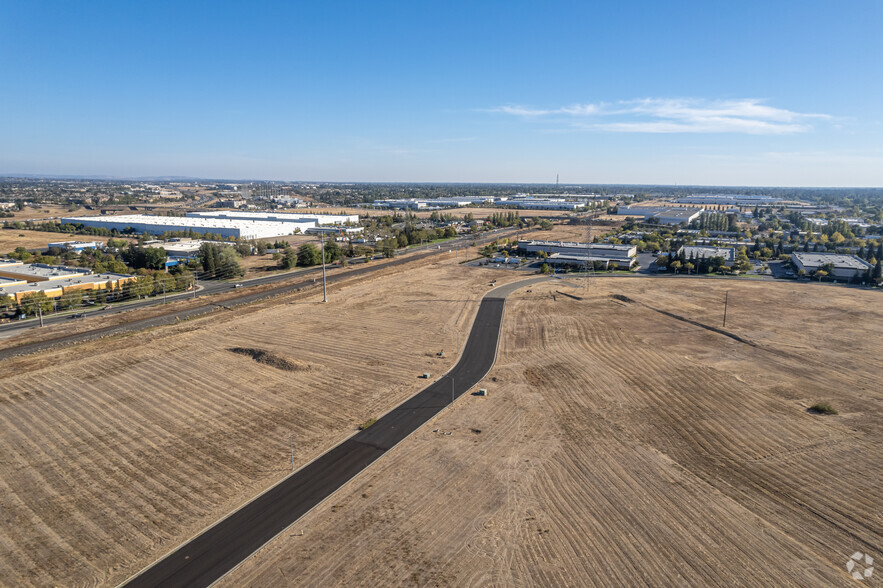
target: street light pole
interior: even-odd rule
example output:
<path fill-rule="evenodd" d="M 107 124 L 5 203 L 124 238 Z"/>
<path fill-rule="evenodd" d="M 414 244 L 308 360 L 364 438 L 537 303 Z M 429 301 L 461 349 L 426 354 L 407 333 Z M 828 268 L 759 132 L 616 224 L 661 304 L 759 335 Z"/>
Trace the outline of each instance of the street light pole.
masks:
<path fill-rule="evenodd" d="M 324 233 L 321 233 L 322 255 L 322 264 L 323 286 L 323 303 L 327 301 L 326 278 L 325 252 L 324 247 Z"/>

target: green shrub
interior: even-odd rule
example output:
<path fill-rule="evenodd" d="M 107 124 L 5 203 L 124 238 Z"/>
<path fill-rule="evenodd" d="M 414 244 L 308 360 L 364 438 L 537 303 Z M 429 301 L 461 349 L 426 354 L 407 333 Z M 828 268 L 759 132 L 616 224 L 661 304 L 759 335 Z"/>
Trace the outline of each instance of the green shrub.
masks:
<path fill-rule="evenodd" d="M 829 403 L 825 402 L 819 402 L 810 407 L 810 411 L 818 414 L 831 415 L 837 415 L 838 411 Z"/>

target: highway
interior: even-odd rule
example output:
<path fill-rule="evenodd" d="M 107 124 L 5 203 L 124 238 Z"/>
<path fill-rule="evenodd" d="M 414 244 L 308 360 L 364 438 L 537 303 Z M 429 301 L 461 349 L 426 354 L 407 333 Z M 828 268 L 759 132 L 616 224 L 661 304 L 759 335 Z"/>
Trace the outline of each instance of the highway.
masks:
<path fill-rule="evenodd" d="M 85 341 L 107 336 L 170 324 L 222 308 L 229 309 L 288 292 L 321 285 L 321 265 L 310 269 L 271 275 L 241 282 L 245 287 L 237 290 L 242 294 L 217 303 L 211 302 L 209 297 L 205 304 L 185 310 L 173 310 L 156 317 L 129 321 L 116 326 L 98 328 L 71 335 L 67 335 L 31 344 L 25 344 L 0 350 L 0 360 L 36 352 L 60 345 Z M 341 280 L 416 261 L 447 252 L 451 249 L 461 250 L 474 240 L 478 244 L 507 236 L 514 230 L 499 229 L 479 236 L 470 236 L 446 243 L 438 250 L 435 244 L 411 247 L 406 254 L 385 263 L 370 263 L 344 270 L 338 266 L 328 266 L 327 283 L 332 284 Z M 124 312 L 137 308 L 162 304 L 162 297 L 112 307 L 108 310 L 96 309 L 88 312 L 86 320 L 92 317 L 107 314 Z M 26 321 L 17 321 L 0 325 L 0 338 L 9 337 L 18 332 L 37 327 L 36 318 Z M 206 281 L 197 296 L 202 297 L 234 290 L 234 282 Z M 44 323 L 48 326 L 74 320 L 67 315 L 57 316 L 44 316 Z M 255 293 L 251 287 L 282 282 L 278 287 Z M 181 296 L 193 296 L 189 293 L 168 298 L 181 300 Z"/>
<path fill-rule="evenodd" d="M 244 506 L 124 583 L 127 588 L 154 587 L 198 587 L 211 585 L 329 496 L 380 457 L 478 383 L 492 367 L 495 360 L 506 295 L 533 282 L 549 279 L 544 277 L 519 281 L 490 291 L 482 300 L 460 360 L 451 371 L 379 419 L 375 424 L 353 436 L 294 473 Z"/>

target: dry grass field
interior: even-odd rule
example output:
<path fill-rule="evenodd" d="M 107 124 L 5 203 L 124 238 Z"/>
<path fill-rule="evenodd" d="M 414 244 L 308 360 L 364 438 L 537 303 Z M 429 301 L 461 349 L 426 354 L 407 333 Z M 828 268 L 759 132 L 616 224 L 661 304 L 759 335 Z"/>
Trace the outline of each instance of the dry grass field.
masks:
<path fill-rule="evenodd" d="M 225 579 L 224 586 L 475 585 L 514 586 L 750 585 L 855 586 L 844 565 L 856 550 L 883 557 L 883 392 L 881 388 L 883 309 L 878 292 L 788 284 L 763 284 L 729 281 L 602 278 L 586 289 L 557 281 L 520 291 L 508 302 L 497 364 L 485 381 L 489 397 L 466 396 L 298 522 Z M 817 401 L 830 401 L 841 414 L 823 417 L 806 410 Z M 708 329 L 721 326 L 724 291 L 729 290 L 729 312 L 725 334 Z"/>
<path fill-rule="evenodd" d="M 48 232 L 11 229 L 0 229 L 0 256 L 4 255 L 15 250 L 19 246 L 29 249 L 46 248 L 49 242 L 78 240 L 81 241 L 97 241 L 106 242 L 109 237 L 98 237 L 90 235 L 81 235 L 68 233 Z"/>
<path fill-rule="evenodd" d="M 451 366 L 458 328 L 466 334 L 490 274 L 465 271 L 448 258 L 421 267 L 330 289 L 330 304 L 311 299 L 282 298 L 165 327 L 4 361 L 0 378 L 0 586 L 90 585 L 113 586 L 282 478 L 290 469 L 289 436 L 294 434 L 294 455 L 298 467 L 353 433 L 359 424 L 388 410 L 426 385 L 417 376 L 425 371 L 439 375 Z"/>
<path fill-rule="evenodd" d="M 65 216 L 91 214 L 93 213 L 81 206 L 77 206 L 73 210 L 68 206 L 46 205 L 40 205 L 35 207 L 27 206 L 22 211 L 10 210 L 6 212 L 13 212 L 13 218 L 0 219 L 1 220 L 17 221 L 22 220 L 40 220 L 50 218 L 55 218 Z"/>

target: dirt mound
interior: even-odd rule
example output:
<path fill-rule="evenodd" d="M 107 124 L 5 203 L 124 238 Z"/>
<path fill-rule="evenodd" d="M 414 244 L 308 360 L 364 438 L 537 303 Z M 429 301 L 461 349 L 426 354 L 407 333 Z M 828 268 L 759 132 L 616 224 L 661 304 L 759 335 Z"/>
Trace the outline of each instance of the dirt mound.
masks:
<path fill-rule="evenodd" d="M 249 348 L 235 347 L 227 349 L 231 352 L 246 356 L 251 358 L 257 362 L 279 369 L 287 371 L 300 371 L 309 370 L 310 366 L 301 362 L 275 354 L 266 350 L 254 348 Z"/>
<path fill-rule="evenodd" d="M 610 294 L 610 297 L 617 300 L 628 303 L 634 303 L 635 301 L 627 296 L 620 294 Z"/>

